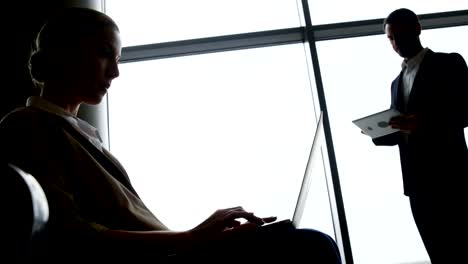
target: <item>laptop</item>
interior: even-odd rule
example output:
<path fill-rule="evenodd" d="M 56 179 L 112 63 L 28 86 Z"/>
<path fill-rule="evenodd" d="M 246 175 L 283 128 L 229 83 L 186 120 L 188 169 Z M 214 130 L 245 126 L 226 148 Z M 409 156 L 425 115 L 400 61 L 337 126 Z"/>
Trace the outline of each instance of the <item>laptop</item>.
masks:
<path fill-rule="evenodd" d="M 260 229 L 269 229 L 279 227 L 277 226 L 291 225 L 295 227 L 299 227 L 303 214 L 310 187 L 311 181 L 312 168 L 314 159 L 320 157 L 319 153 L 323 135 L 323 122 L 322 117 L 323 113 L 321 110 L 318 121 L 316 125 L 315 130 L 313 141 L 309 155 L 301 186 L 296 203 L 295 209 L 293 215 L 291 219 L 286 219 L 278 221 L 271 223 L 264 224 Z"/>

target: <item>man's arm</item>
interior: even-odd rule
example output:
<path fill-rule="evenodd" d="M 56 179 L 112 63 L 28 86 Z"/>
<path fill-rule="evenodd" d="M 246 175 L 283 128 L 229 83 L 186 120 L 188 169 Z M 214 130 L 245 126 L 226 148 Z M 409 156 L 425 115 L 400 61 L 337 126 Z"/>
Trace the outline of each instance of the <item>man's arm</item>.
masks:
<path fill-rule="evenodd" d="M 400 139 L 400 132 L 397 132 L 390 134 L 380 137 L 372 139 L 373 143 L 377 146 L 392 146 L 397 145 Z"/>
<path fill-rule="evenodd" d="M 460 54 L 456 53 L 451 53 L 450 55 L 452 59 L 453 65 L 453 71 L 451 83 L 453 85 L 453 89 L 449 89 L 454 93 L 452 94 L 453 102 L 452 107 L 455 109 L 452 109 L 454 116 L 455 116 L 454 121 L 459 124 L 463 127 L 468 127 L 468 68 L 465 60 Z"/>

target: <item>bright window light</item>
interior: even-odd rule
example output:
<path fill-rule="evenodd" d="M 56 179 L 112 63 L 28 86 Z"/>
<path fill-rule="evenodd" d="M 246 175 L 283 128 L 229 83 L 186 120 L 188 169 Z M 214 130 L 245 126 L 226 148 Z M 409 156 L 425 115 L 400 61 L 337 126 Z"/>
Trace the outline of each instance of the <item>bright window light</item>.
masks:
<path fill-rule="evenodd" d="M 317 0 L 308 0 L 313 25 L 362 20 L 373 19 L 386 17 L 389 13 L 398 8 L 406 7 L 418 14 L 424 14 L 468 9 L 468 5 L 465 1 L 455 0 L 446 0 L 442 1 L 438 0 L 397 0 L 387 1 L 365 0 L 355 0 L 351 1 L 337 0 L 329 0 L 325 1 Z"/>
<path fill-rule="evenodd" d="M 216 209 L 239 205 L 262 216 L 276 215 L 279 219 L 292 216 L 312 141 L 316 114 L 314 104 L 318 97 L 312 95 L 303 44 L 289 45 L 120 64 L 121 76 L 114 81 L 108 96 L 110 149 L 125 166 L 136 189 L 149 208 L 172 229 L 183 230 L 197 225 Z M 352 124 L 351 120 L 388 107 L 390 84 L 400 69 L 401 60 L 393 51 L 384 35 L 317 42 L 317 48 L 350 238 L 354 263 L 364 264 L 429 263 L 410 211 L 408 200 L 403 194 L 400 167 L 397 148 L 376 147 Z M 106 1 L 106 12 L 115 19 L 121 30 L 124 46 L 128 46 L 296 27 L 302 25 L 295 0 L 245 0 L 231 1 L 209 0 L 178 0 L 170 1 L 136 0 L 132 1 Z M 351 1 L 331 0 L 325 1 L 309 0 L 312 25 L 382 18 L 396 8 L 407 7 L 420 14 L 467 9 L 464 1 L 408 0 L 383 1 L 359 0 Z M 334 236 L 333 225 L 329 210 L 327 187 L 323 167 L 316 165 L 303 227 L 316 228 Z M 437 51 L 458 51 L 468 60 L 468 26 L 422 31 L 422 44 Z"/>
<path fill-rule="evenodd" d="M 110 149 L 122 162 L 127 169 L 135 187 L 152 211 L 173 229 L 184 229 L 194 227 L 217 209 L 240 205 L 262 216 L 276 215 L 280 218 L 291 218 L 309 154 L 316 122 L 304 52 L 303 43 L 275 47 L 192 56 L 125 64 L 121 65 L 121 76 L 115 80 L 109 94 Z M 317 222 L 328 223 L 327 229 L 332 231 L 329 212 L 304 225 L 311 227 Z M 314 192 L 315 197 L 327 197 L 326 188 L 320 188 L 322 194 Z M 325 218 L 329 221 L 320 221 Z"/>
<path fill-rule="evenodd" d="M 301 25 L 296 0 L 241 0 L 231 1 L 209 0 L 175 0 L 165 1 L 143 0 L 133 0 L 131 1 L 107 1 L 106 12 L 118 21 L 122 33 L 124 46 L 129 46 L 197 38 L 217 36 L 259 31 L 297 27 Z"/>

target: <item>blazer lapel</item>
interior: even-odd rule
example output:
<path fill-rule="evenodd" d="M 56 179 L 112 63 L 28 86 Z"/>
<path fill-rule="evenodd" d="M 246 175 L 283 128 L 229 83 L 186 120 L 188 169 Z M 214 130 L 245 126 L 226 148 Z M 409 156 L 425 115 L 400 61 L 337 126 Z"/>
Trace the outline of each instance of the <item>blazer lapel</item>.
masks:
<path fill-rule="evenodd" d="M 398 77 L 393 81 L 392 86 L 392 97 L 391 95 L 392 101 L 392 107 L 396 108 L 399 111 L 403 113 L 405 108 L 404 105 L 403 95 L 402 90 L 402 81 L 403 71 L 401 71 Z"/>
<path fill-rule="evenodd" d="M 137 193 L 131 184 L 127 174 L 120 165 L 115 163 L 112 158 L 105 155 L 102 151 L 97 148 L 84 136 L 79 132 L 70 124 L 65 120 L 61 120 L 64 126 L 65 130 L 71 134 L 76 139 L 91 153 L 93 157 L 97 159 L 102 166 L 115 178 L 131 191 L 138 197 L 139 197 Z"/>
<path fill-rule="evenodd" d="M 427 89 L 428 87 L 429 86 L 425 83 L 427 82 L 425 76 L 430 76 L 431 73 L 427 70 L 432 67 L 427 67 L 428 65 L 432 63 L 432 57 L 434 53 L 433 51 L 429 50 L 428 50 L 419 67 L 419 69 L 415 77 L 411 91 L 409 97 L 407 106 L 407 110 L 413 112 L 418 103 L 419 94 L 421 89 Z"/>

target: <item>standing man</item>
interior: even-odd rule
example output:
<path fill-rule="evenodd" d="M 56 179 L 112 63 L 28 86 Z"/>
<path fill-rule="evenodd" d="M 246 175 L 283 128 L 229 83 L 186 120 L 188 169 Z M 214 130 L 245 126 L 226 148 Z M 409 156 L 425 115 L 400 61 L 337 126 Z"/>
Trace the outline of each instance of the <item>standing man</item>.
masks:
<path fill-rule="evenodd" d="M 468 249 L 467 234 L 468 185 L 464 182 L 468 181 L 468 151 L 463 129 L 468 126 L 468 68 L 462 56 L 456 53 L 445 53 L 435 52 L 428 48 L 423 48 L 420 41 L 421 25 L 417 16 L 413 11 L 402 8 L 394 11 L 384 20 L 384 30 L 393 48 L 403 59 L 401 72 L 391 84 L 391 106 L 403 114 L 393 118 L 388 123 L 401 131 L 373 140 L 375 145 L 399 146 L 404 192 L 408 197 L 415 222 L 432 264 L 468 263 L 468 258 L 464 251 Z"/>

